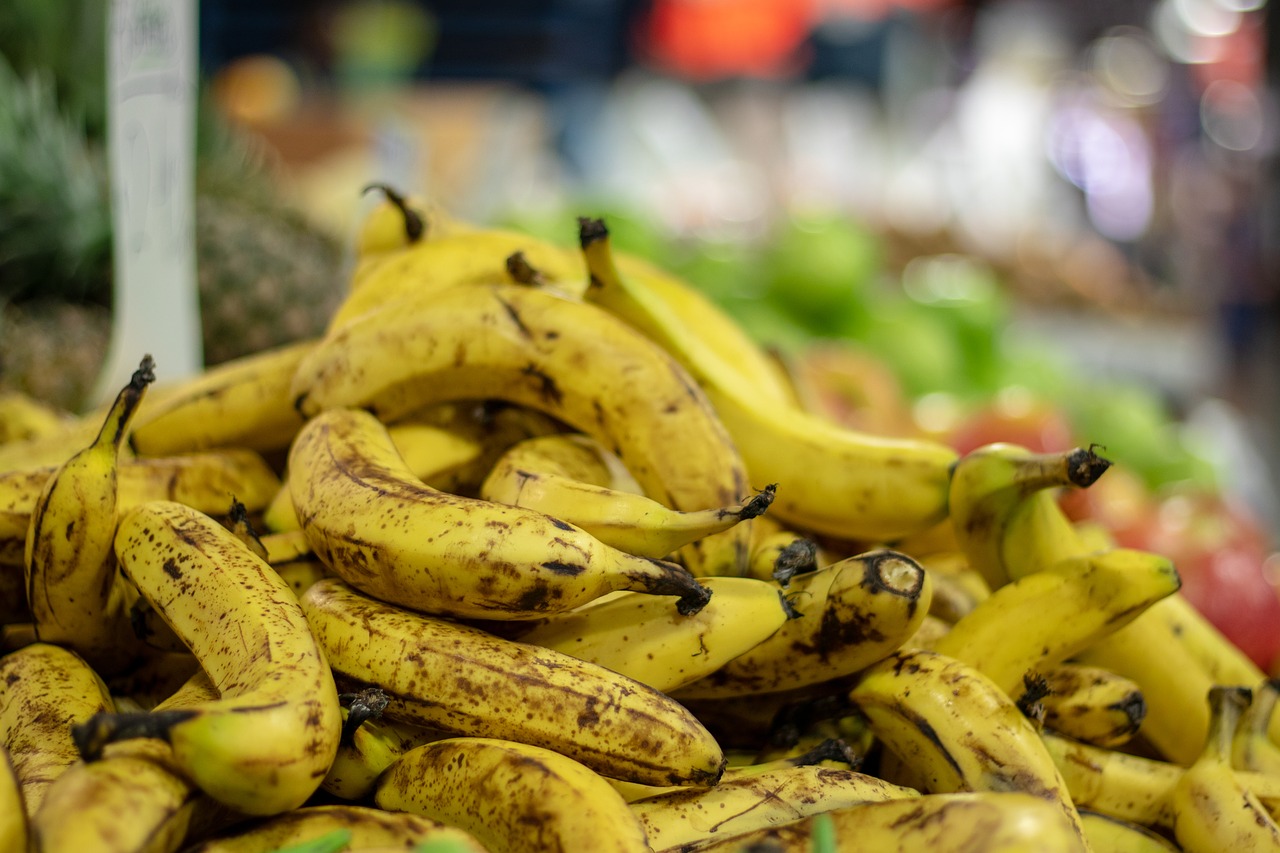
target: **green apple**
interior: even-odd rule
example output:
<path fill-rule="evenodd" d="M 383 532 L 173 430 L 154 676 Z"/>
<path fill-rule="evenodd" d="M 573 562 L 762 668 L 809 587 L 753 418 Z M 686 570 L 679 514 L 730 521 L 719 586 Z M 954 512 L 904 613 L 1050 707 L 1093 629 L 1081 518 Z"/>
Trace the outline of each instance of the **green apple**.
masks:
<path fill-rule="evenodd" d="M 768 281 L 768 295 L 772 302 L 792 314 L 816 333 L 829 335 L 850 325 L 849 314 L 863 310 L 863 292 L 883 270 L 883 249 L 880 238 L 850 217 L 839 214 L 795 214 L 783 221 L 765 250 L 763 262 Z"/>

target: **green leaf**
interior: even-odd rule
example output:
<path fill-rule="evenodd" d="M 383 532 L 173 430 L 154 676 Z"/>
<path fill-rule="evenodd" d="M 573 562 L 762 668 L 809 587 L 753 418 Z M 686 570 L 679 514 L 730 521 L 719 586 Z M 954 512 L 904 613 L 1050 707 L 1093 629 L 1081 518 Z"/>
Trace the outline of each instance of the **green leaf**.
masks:
<path fill-rule="evenodd" d="M 455 839 L 437 839 L 423 842 L 413 849 L 413 853 L 472 853 L 473 848 L 468 847 Z"/>
<path fill-rule="evenodd" d="M 812 845 L 812 853 L 837 853 L 838 849 L 836 836 L 835 825 L 829 814 L 821 813 L 813 817 L 813 829 L 811 837 Z"/>
<path fill-rule="evenodd" d="M 338 829 L 324 835 L 319 836 L 297 844 L 278 849 L 275 853 L 338 853 L 347 849 L 351 841 L 352 832 L 347 829 Z"/>

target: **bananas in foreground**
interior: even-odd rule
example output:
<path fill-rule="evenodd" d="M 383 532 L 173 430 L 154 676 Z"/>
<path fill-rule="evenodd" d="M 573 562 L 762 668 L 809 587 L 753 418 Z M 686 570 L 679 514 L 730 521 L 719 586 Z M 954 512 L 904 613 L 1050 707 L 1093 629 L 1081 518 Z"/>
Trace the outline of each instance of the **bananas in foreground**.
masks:
<path fill-rule="evenodd" d="M 550 850 L 975 850 L 1108 851 L 1274 849 L 1280 785 L 1276 687 L 1188 605 L 1171 562 L 1075 527 L 1057 502 L 1062 489 L 1087 488 L 1108 470 L 1097 445 L 1044 455 L 1001 443 L 961 455 L 927 440 L 850 432 L 804 410 L 776 362 L 708 299 L 654 266 L 613 251 L 603 222 L 580 220 L 573 249 L 461 222 L 381 185 L 382 198 L 360 231 L 349 298 L 320 337 L 240 359 L 173 384 L 146 362 L 116 404 L 77 416 L 0 398 L 0 849 L 28 851 L 273 851 L 326 837 L 351 849 Z"/>

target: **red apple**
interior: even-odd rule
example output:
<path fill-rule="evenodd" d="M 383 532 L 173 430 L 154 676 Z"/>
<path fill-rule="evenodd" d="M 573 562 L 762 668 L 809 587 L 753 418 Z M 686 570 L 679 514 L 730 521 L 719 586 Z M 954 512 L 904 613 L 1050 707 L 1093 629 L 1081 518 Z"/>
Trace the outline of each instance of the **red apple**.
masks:
<path fill-rule="evenodd" d="M 962 418 L 945 439 L 948 444 L 962 454 L 984 445 L 997 442 L 1007 442 L 1019 445 L 1035 452 L 1055 452 L 1072 448 L 1076 442 L 1070 423 L 1065 413 L 1050 403 L 1038 398 L 1029 390 L 1019 387 L 1004 389 L 986 403 Z"/>

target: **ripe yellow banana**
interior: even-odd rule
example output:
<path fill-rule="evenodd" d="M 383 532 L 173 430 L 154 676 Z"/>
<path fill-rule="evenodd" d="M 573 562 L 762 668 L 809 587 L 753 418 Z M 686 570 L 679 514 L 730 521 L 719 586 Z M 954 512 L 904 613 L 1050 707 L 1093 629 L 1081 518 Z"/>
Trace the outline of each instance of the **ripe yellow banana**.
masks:
<path fill-rule="evenodd" d="M 880 437 L 841 428 L 824 419 L 770 399 L 702 339 L 698 329 L 690 326 L 649 290 L 620 272 L 612 257 L 607 230 L 599 220 L 585 220 L 579 233 L 591 280 L 586 299 L 621 318 L 667 350 L 701 386 L 738 447 L 753 482 L 778 484 L 778 498 L 772 511 L 781 519 L 808 530 L 853 539 L 883 541 L 924 530 L 946 517 L 949 469 L 957 454 L 941 444 L 921 440 Z"/>
<path fill-rule="evenodd" d="M 1224 851 L 1280 851 L 1280 828 L 1254 791 L 1250 790 L 1231 765 L 1232 742 L 1241 714 L 1251 700 L 1250 688 L 1237 686 L 1215 686 L 1209 691 L 1210 727 L 1204 751 L 1183 773 L 1171 792 L 1175 838 L 1186 853 L 1220 853 Z"/>
<path fill-rule="evenodd" d="M 680 616 L 668 603 L 648 594 L 629 592 L 536 622 L 528 631 L 517 634 L 518 641 L 556 650 L 613 670 L 666 693 L 716 671 L 764 641 L 785 623 L 792 612 L 777 585 L 749 578 L 711 577 L 701 582 L 712 593 L 708 604 L 695 614 Z"/>
<path fill-rule="evenodd" d="M 60 646 L 38 642 L 23 647 L 0 658 L 0 738 L 0 746 L 6 747 L 30 815 L 38 809 L 49 787 L 64 771 L 79 759 L 70 728 L 114 707 L 107 687 L 93 669 L 77 654 Z"/>
<path fill-rule="evenodd" d="M 1252 701 L 1242 715 L 1233 737 L 1231 761 L 1234 769 L 1271 774 L 1280 779 L 1280 748 L 1269 738 L 1268 731 L 1280 693 L 1280 678 L 1269 678 L 1262 681 L 1253 691 Z"/>
<path fill-rule="evenodd" d="M 554 456 L 542 452 L 539 446 L 588 438 L 578 435 L 556 435 L 533 439 L 514 446 L 495 463 L 478 494 L 485 500 L 537 510 L 585 530 L 600 541 L 627 553 L 659 560 L 668 557 L 682 547 L 762 515 L 774 499 L 775 489 L 770 485 L 745 502 L 731 506 L 684 512 L 674 510 L 641 494 L 620 490 L 579 479 L 556 462 Z"/>
<path fill-rule="evenodd" d="M 600 308 L 564 299 L 538 289 L 509 285 L 453 289 L 404 302 L 369 315 L 329 336 L 300 366 L 293 388 L 300 409 L 308 416 L 326 408 L 349 406 L 369 409 L 385 422 L 433 402 L 479 397 L 496 398 L 537 409 L 597 439 L 617 453 L 650 497 L 676 510 L 693 510 L 727 506 L 740 501 L 749 491 L 745 470 L 728 434 L 694 381 L 660 348 Z M 745 571 L 747 529 L 737 527 L 691 544 L 681 552 L 689 567 L 702 574 L 741 574 Z"/>
<path fill-rule="evenodd" d="M 356 409 L 330 409 L 312 419 L 295 439 L 288 461 L 294 508 L 316 556 L 338 576 L 370 595 L 417 610 L 473 618 L 527 619 L 571 609 L 613 590 L 629 589 L 678 598 L 669 605 L 685 614 L 704 606 L 710 594 L 681 566 L 626 554 L 603 544 L 580 529 L 539 512 L 441 492 L 426 486 L 407 469 L 385 427 L 372 414 Z"/>
<path fill-rule="evenodd" d="M 73 455 L 86 447 L 100 432 L 106 409 L 79 416 L 58 430 L 41 435 L 17 440 L 0 445 L 0 472 L 5 472 L 42 466 L 57 466 L 63 463 Z M 133 452 L 126 447 L 121 447 L 122 459 Z"/>
<path fill-rule="evenodd" d="M 145 407 L 139 417 L 130 439 L 131 446 L 140 456 L 162 456 L 212 448 L 239 447 L 264 452 L 284 449 L 302 424 L 302 418 L 292 405 L 289 391 L 293 375 L 303 357 L 315 347 L 317 341 L 309 339 L 250 354 L 213 366 L 175 386 L 167 387 L 162 398 Z"/>
<path fill-rule="evenodd" d="M 22 787 L 6 747 L 0 743 L 0 850 L 11 851 L 15 853 L 26 853 L 30 848 L 29 818 L 22 792 Z"/>
<path fill-rule="evenodd" d="M 175 502 L 150 502 L 123 514 L 115 540 L 123 571 L 147 601 L 195 655 L 222 698 L 204 705 L 141 715 L 101 715 L 76 730 L 82 753 L 92 759 L 104 744 L 133 737 L 160 737 L 172 744 L 175 762 L 202 790 L 220 802 L 249 814 L 274 814 L 299 806 L 316 790 L 336 752 L 342 719 L 332 674 L 290 589 L 269 566 L 216 520 Z"/>
<path fill-rule="evenodd" d="M 1073 663 L 1061 663 L 1055 666 L 1042 668 L 1038 671 L 1049 692 L 1040 700 L 1045 712 L 1044 726 L 1062 734 L 1097 746 L 1115 748 L 1129 741 L 1137 732 L 1146 714 L 1146 702 L 1138 683 L 1105 669 Z"/>
<path fill-rule="evenodd" d="M 354 729 L 340 745 L 336 756 L 320 786 L 326 792 L 348 801 L 363 801 L 369 796 L 378 777 L 405 752 L 419 745 L 445 736 L 437 731 L 384 718 L 366 720 Z"/>
<path fill-rule="evenodd" d="M 1056 562 L 1059 558 L 1091 550 L 1080 544 L 1079 535 L 1057 505 L 1057 492 L 1063 488 L 1087 488 L 1111 466 L 1090 447 L 1058 452 L 1036 453 L 1015 444 L 995 443 L 975 449 L 957 461 L 950 481 L 949 508 L 955 534 L 972 567 L 983 575 L 992 589 Z"/>
<path fill-rule="evenodd" d="M 1062 662 L 1134 619 L 1157 601 L 1177 591 L 1181 582 L 1170 559 L 1142 550 L 1115 548 L 1094 554 L 1064 559 L 1002 586 L 954 624 L 934 645 L 934 651 L 962 660 L 982 672 L 1009 695 L 1017 699 L 1026 673 Z"/>
<path fill-rule="evenodd" d="M 673 692 L 680 699 L 713 698 L 775 692 L 806 687 L 856 672 L 893 652 L 913 634 L 927 613 L 932 588 L 924 571 L 912 558 L 891 550 L 877 550 L 858 555 L 793 579 L 787 589 L 788 599 L 800 615 L 785 623 L 767 639 L 709 675 Z"/>
<path fill-rule="evenodd" d="M 74 416 L 18 390 L 0 392 L 0 445 L 29 440 L 58 433 L 74 422 Z"/>
<path fill-rule="evenodd" d="M 1079 833 L 1079 821 L 1068 787 L 1035 728 L 1000 687 L 972 666 L 933 651 L 900 651 L 862 671 L 848 697 L 884 747 L 921 778 L 921 789 L 935 794 L 963 791 L 1024 791 L 1052 803 Z"/>
<path fill-rule="evenodd" d="M 289 587 L 294 594 L 299 599 L 311 585 L 320 579 L 334 576 L 320 561 L 313 559 L 299 559 L 285 563 L 272 565 L 276 572 Z"/>
<path fill-rule="evenodd" d="M 385 809 L 414 813 L 461 828 L 475 836 L 486 848 L 514 853 L 571 853 L 589 850 L 601 853 L 647 853 L 651 851 L 639 822 L 620 795 L 603 778 L 571 758 L 545 748 L 493 738 L 461 737 L 430 742 L 407 752 L 380 777 L 374 792 L 374 803 Z"/>
<path fill-rule="evenodd" d="M 77 652 L 99 671 L 109 673 L 120 669 L 139 652 L 129 629 L 125 588 L 117 581 L 117 562 L 112 549 L 117 517 L 119 449 L 138 406 L 155 377 L 153 360 L 146 355 L 128 383 L 117 395 L 93 443 L 63 463 L 44 484 L 31 511 L 24 552 L 26 595 L 39 639 L 63 645 Z"/>
<path fill-rule="evenodd" d="M 236 826 L 185 850 L 185 853 L 275 853 L 334 833 L 347 832 L 348 849 L 355 850 L 391 845 L 406 851 L 437 844 L 453 853 L 487 853 L 473 837 L 460 829 L 415 815 L 355 804 L 308 805 L 264 820 Z"/>
<path fill-rule="evenodd" d="M 1085 853 L 1088 849 L 1070 822 L 1049 803 L 1025 792 L 944 793 L 860 804 L 807 817 L 782 826 L 759 830 L 722 840 L 682 848 L 682 852 L 745 853 L 756 850 L 783 853 L 802 853 L 822 849 L 873 851 L 877 853 L 964 853 L 981 850 L 985 853 Z"/>
<path fill-rule="evenodd" d="M 919 791 L 889 783 L 877 777 L 852 770 L 814 765 L 800 765 L 755 774 L 732 776 L 709 788 L 670 792 L 630 802 L 631 810 L 639 819 L 654 850 L 678 849 L 688 844 L 729 837 L 791 822 L 813 814 L 827 812 L 861 803 L 920 797 Z"/>
<path fill-rule="evenodd" d="M 507 738 L 555 749 L 608 776 L 649 784 L 710 784 L 719 778 L 725 760 L 721 748 L 693 715 L 668 696 L 624 676 L 556 651 L 497 637 L 475 628 L 415 613 L 368 598 L 337 579 L 317 581 L 302 598 L 303 610 L 343 689 L 355 691 L 376 685 L 390 696 L 384 716 L 456 734 Z"/>
<path fill-rule="evenodd" d="M 1099 812 L 1079 809 L 1082 826 L 1092 853 L 1179 853 L 1179 848 L 1161 834 L 1141 825 L 1109 816 Z"/>

